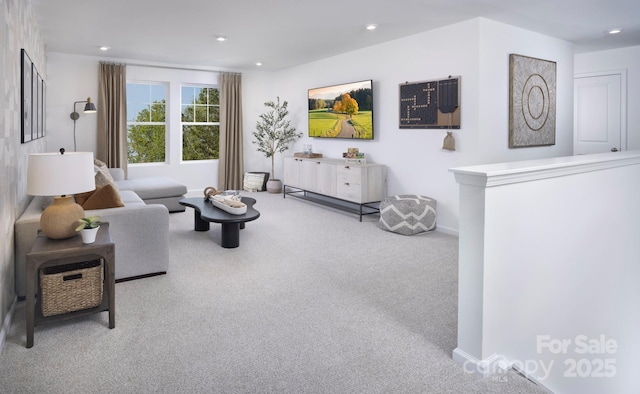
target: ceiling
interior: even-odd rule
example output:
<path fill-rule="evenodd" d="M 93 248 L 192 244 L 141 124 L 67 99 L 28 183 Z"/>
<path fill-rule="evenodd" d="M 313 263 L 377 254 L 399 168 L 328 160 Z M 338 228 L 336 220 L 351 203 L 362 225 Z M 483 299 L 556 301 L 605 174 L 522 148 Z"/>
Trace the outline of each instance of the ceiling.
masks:
<path fill-rule="evenodd" d="M 278 70 L 422 32 L 477 17 L 483 17 L 572 42 L 577 53 L 640 45 L 640 0 L 324 0 L 320 1 L 298 0 L 237 0 L 233 1 L 201 0 L 31 0 L 48 51 L 142 61 L 237 70 L 257 69 L 256 62 L 262 62 L 262 70 Z M 613 28 L 624 28 L 623 32 L 614 36 L 605 32 Z M 374 23 L 378 26 L 376 30 L 367 31 L 365 25 Z M 227 36 L 227 42 L 217 42 L 216 36 Z M 110 51 L 100 52 L 99 46 L 110 46 Z"/>

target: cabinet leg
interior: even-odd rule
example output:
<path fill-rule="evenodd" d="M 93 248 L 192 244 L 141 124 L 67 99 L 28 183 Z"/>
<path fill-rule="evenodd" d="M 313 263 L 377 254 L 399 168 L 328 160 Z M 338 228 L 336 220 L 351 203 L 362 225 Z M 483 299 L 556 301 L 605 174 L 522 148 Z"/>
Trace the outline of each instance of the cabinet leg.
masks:
<path fill-rule="evenodd" d="M 35 303 L 35 287 L 34 278 L 35 274 L 31 273 L 27 274 L 26 295 L 26 337 L 27 335 L 26 343 L 26 347 L 29 348 L 33 347 L 34 343 L 34 325 Z"/>

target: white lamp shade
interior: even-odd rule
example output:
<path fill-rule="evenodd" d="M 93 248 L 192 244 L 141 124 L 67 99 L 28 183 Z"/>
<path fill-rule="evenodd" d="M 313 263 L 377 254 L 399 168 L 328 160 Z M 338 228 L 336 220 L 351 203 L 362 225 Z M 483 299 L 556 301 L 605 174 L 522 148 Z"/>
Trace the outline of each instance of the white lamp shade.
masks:
<path fill-rule="evenodd" d="M 93 157 L 93 152 L 65 152 L 64 154 L 56 153 L 44 153 L 30 154 L 28 158 L 27 177 L 27 194 L 37 196 L 53 196 L 73 194 L 94 190 L 95 188 L 95 179 Z"/>

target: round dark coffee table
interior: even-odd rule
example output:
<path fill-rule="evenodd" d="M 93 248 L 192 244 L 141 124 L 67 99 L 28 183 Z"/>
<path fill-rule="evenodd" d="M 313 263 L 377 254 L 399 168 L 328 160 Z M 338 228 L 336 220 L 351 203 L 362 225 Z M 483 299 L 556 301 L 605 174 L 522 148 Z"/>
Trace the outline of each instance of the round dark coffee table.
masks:
<path fill-rule="evenodd" d="M 214 206 L 210 200 L 198 197 L 186 198 L 179 201 L 180 204 L 194 209 L 194 231 L 208 231 L 210 228 L 210 222 L 220 223 L 222 227 L 221 246 L 225 248 L 235 248 L 239 246 L 240 229 L 244 228 L 246 222 L 256 220 L 261 214 L 257 211 L 253 207 L 257 200 L 247 197 L 242 197 L 241 200 L 247 207 L 246 213 L 241 215 L 234 215 L 226 212 Z"/>

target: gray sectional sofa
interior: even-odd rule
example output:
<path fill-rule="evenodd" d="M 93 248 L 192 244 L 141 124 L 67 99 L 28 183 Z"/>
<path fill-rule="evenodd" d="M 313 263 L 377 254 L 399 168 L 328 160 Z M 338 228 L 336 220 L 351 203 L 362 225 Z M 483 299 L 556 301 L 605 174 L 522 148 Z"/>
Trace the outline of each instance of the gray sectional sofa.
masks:
<path fill-rule="evenodd" d="M 182 212 L 186 210 L 185 206 L 180 205 L 179 202 L 187 192 L 187 187 L 170 178 L 161 176 L 153 177 L 146 177 L 124 180 L 124 172 L 118 168 L 111 168 L 109 170 L 117 186 L 120 191 L 128 190 L 133 191 L 147 204 L 162 204 L 166 206 L 170 212 Z"/>
<path fill-rule="evenodd" d="M 85 216 L 100 216 L 102 221 L 109 222 L 111 238 L 115 244 L 115 279 L 119 280 L 166 273 L 169 265 L 169 211 L 182 211 L 185 207 L 177 207 L 179 201 L 187 191 L 186 187 L 169 178 L 161 177 L 142 178 L 134 180 L 124 180 L 123 173 L 120 169 L 109 169 L 118 187 L 125 207 L 90 210 L 85 211 Z M 15 223 L 15 248 L 16 292 L 19 297 L 25 297 L 26 254 L 30 251 L 40 226 L 40 215 L 50 200 L 46 197 L 34 197 L 24 212 Z"/>

